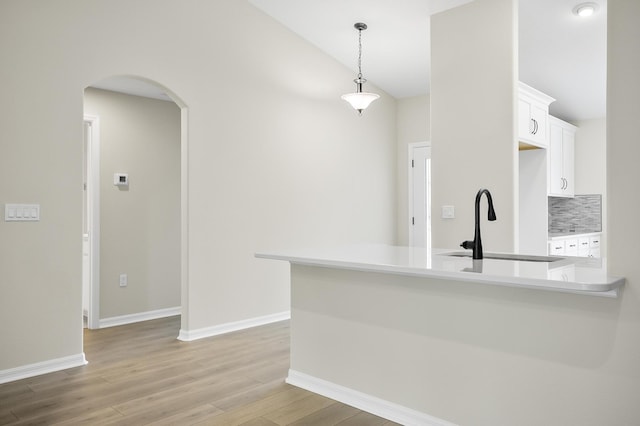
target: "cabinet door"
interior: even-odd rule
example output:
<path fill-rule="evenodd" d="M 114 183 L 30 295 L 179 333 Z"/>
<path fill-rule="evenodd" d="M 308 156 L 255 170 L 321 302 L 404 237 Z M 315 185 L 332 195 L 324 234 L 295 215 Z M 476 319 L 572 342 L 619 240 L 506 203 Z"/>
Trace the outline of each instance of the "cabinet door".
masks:
<path fill-rule="evenodd" d="M 544 105 L 521 98 L 518 103 L 518 132 L 519 140 L 525 142 L 544 148 L 548 147 L 547 130 L 547 123 L 548 109 Z"/>
<path fill-rule="evenodd" d="M 551 125 L 550 127 L 549 150 L 548 148 L 549 156 L 548 162 L 549 164 L 549 195 L 562 196 L 564 187 L 563 168 L 563 154 L 562 137 L 563 130 L 560 126 Z"/>
<path fill-rule="evenodd" d="M 559 281 L 575 281 L 575 266 L 574 265 L 561 268 L 555 269 L 548 271 L 548 279 Z"/>
<path fill-rule="evenodd" d="M 544 107 L 534 103 L 531 106 L 531 125 L 533 126 L 532 133 L 532 138 L 540 145 L 544 146 L 548 146 L 547 137 L 547 119 L 548 111 Z"/>
<path fill-rule="evenodd" d="M 556 124 L 552 121 L 549 125 L 549 157 L 548 161 L 549 167 L 548 195 L 566 197 L 573 197 L 575 192 L 574 156 L 575 136 L 575 131 L 558 124 Z"/>
<path fill-rule="evenodd" d="M 562 166 L 562 171 L 565 181 L 565 185 L 563 193 L 566 196 L 575 196 L 575 183 L 574 160 L 575 137 L 574 132 L 564 129 L 563 128 L 562 143 L 562 153 L 563 157 Z"/>
<path fill-rule="evenodd" d="M 520 98 L 518 105 L 518 132 L 519 140 L 528 141 L 531 137 L 531 132 L 533 128 L 531 124 L 531 105 L 526 101 Z"/>

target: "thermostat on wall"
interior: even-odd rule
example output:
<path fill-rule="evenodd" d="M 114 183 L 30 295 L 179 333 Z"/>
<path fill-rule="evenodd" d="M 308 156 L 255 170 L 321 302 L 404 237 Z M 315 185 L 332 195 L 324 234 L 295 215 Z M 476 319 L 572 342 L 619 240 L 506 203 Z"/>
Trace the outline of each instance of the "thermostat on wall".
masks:
<path fill-rule="evenodd" d="M 128 174 L 126 173 L 115 173 L 114 176 L 114 185 L 119 186 L 127 186 L 129 185 Z"/>

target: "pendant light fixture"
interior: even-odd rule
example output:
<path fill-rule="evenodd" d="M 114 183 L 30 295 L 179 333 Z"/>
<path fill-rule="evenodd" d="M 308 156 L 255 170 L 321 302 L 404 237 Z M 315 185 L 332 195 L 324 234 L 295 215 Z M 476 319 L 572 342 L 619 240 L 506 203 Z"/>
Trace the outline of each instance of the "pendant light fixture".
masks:
<path fill-rule="evenodd" d="M 357 77 L 353 80 L 356 84 L 356 92 L 343 95 L 341 98 L 350 103 L 352 107 L 358 111 L 359 115 L 362 115 L 362 111 L 368 107 L 373 101 L 379 98 L 379 95 L 372 93 L 362 92 L 362 86 L 367 80 L 363 77 L 361 68 L 362 50 L 362 43 L 361 39 L 362 31 L 367 29 L 367 25 L 363 23 L 355 23 L 354 28 L 358 30 L 358 72 Z"/>

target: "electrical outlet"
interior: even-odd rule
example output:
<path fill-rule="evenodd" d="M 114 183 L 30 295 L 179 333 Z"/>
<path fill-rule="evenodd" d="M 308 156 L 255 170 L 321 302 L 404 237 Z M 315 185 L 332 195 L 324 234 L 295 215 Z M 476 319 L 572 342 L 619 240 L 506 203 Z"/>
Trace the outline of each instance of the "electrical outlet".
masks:
<path fill-rule="evenodd" d="M 120 287 L 126 287 L 128 284 L 128 279 L 127 274 L 120 274 L 119 279 L 119 283 Z"/>

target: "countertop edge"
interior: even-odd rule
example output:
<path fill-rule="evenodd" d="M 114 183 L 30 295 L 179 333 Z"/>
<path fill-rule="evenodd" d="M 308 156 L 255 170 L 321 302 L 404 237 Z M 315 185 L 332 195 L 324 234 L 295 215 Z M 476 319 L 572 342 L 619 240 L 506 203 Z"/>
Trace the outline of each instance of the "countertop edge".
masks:
<path fill-rule="evenodd" d="M 602 235 L 602 231 L 595 231 L 591 232 L 582 232 L 574 233 L 576 232 L 556 233 L 548 233 L 548 240 L 564 239 L 569 238 L 582 238 L 594 236 Z"/>
<path fill-rule="evenodd" d="M 502 286 L 533 289 L 614 298 L 618 296 L 618 289 L 626 283 L 624 278 L 607 276 L 607 283 L 589 283 L 571 282 L 519 277 L 508 277 L 496 275 L 479 275 L 473 272 L 420 269 L 403 266 L 356 262 L 332 259 L 326 259 L 314 258 L 284 254 L 255 253 L 256 258 L 287 261 L 293 264 L 352 270 L 363 272 L 375 272 L 408 276 L 442 279 Z"/>

